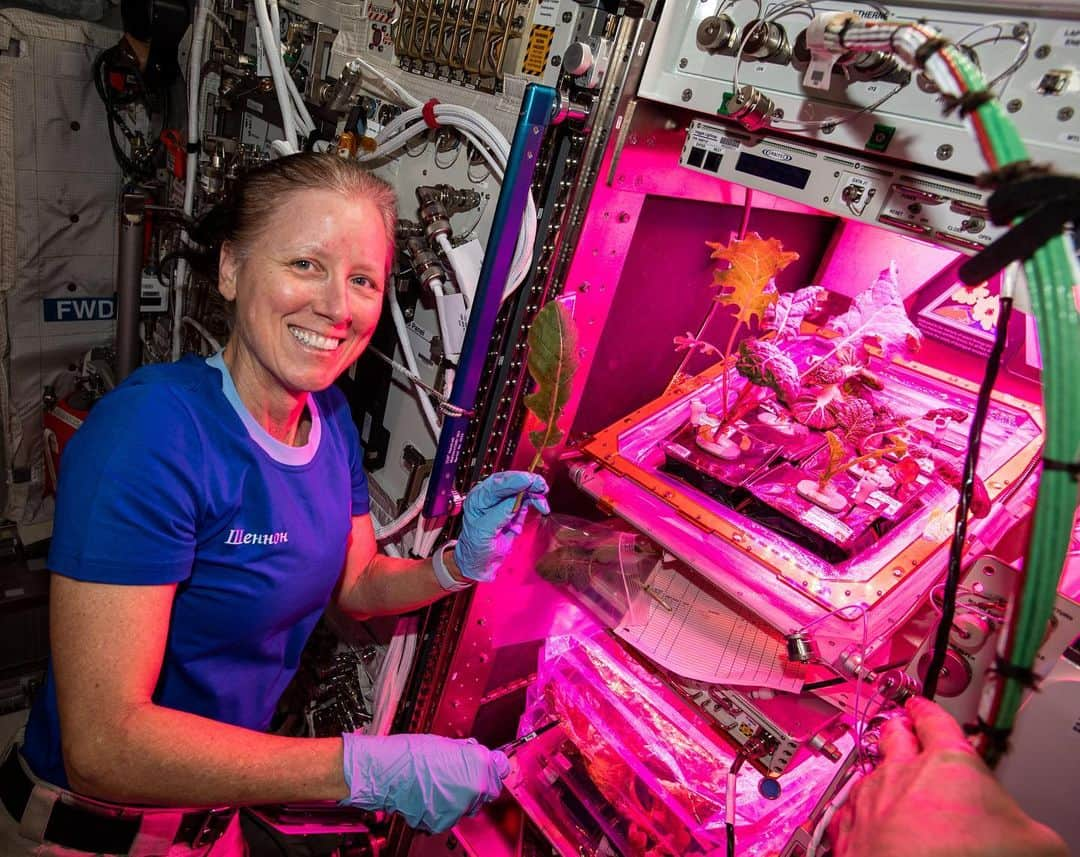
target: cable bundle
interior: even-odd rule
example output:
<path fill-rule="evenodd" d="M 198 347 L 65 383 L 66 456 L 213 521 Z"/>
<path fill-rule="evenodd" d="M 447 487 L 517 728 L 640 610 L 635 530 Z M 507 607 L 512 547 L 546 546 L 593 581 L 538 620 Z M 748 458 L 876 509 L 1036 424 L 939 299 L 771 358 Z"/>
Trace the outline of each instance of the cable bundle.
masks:
<path fill-rule="evenodd" d="M 1043 360 L 1043 394 L 1046 419 L 1044 461 L 1048 462 L 1041 475 L 1022 588 L 1017 597 L 1005 639 L 994 698 L 984 706 L 983 754 L 992 765 L 1005 753 L 1007 736 L 1014 723 L 1056 598 L 1057 585 L 1068 547 L 1077 500 L 1076 459 L 1080 446 L 1080 395 L 1069 379 L 1070 363 L 1080 351 L 1080 320 L 1071 291 L 1080 278 L 1073 241 L 1067 233 L 1053 237 L 1024 262 Z M 1027 151 L 1015 127 L 993 97 L 979 68 L 959 49 L 925 24 L 862 20 L 837 14 L 824 29 L 824 43 L 831 51 L 886 51 L 923 70 L 971 125 L 993 180 L 1004 181 L 1028 164 Z"/>
<path fill-rule="evenodd" d="M 419 101 L 398 88 L 398 95 L 404 95 L 413 106 L 386 125 L 376 138 L 376 148 L 372 151 L 358 155 L 358 160 L 368 162 L 386 157 L 404 147 L 413 139 L 430 129 L 425 113 L 433 117 L 438 126 L 445 126 L 455 128 L 484 160 L 495 178 L 501 181 L 505 172 L 510 150 L 510 143 L 492 123 L 474 110 L 457 105 L 437 103 L 429 107 L 420 105 Z M 537 226 L 537 214 L 531 192 L 528 197 L 525 217 L 517 241 L 508 281 L 503 293 L 503 300 L 520 285 L 529 273 Z"/>

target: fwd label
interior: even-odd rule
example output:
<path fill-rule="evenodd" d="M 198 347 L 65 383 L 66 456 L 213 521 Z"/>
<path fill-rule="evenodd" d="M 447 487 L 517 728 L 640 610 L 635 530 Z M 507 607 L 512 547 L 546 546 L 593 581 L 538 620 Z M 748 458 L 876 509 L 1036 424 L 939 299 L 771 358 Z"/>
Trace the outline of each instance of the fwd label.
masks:
<path fill-rule="evenodd" d="M 105 321 L 114 319 L 116 315 L 116 303 L 113 297 L 77 297 L 73 298 L 43 299 L 44 321 L 49 322 Z"/>

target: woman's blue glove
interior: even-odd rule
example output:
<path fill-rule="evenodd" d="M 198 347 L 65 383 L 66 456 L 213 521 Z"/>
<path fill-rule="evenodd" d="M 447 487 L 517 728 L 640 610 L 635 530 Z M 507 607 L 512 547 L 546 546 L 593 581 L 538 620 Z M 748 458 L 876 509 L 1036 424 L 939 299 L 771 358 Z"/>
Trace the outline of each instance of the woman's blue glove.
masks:
<path fill-rule="evenodd" d="M 520 535 L 529 505 L 544 515 L 550 511 L 546 496 L 549 487 L 541 476 L 520 471 L 506 471 L 496 473 L 478 483 L 467 495 L 464 504 L 462 530 L 452 555 L 463 576 L 476 581 L 487 582 L 494 579 L 497 569 L 509 553 L 514 536 Z M 518 495 L 524 495 L 520 507 L 515 510 Z"/>
<path fill-rule="evenodd" d="M 510 768 L 506 754 L 483 747 L 473 739 L 459 740 L 428 734 L 398 734 L 387 736 L 371 736 L 345 732 L 343 768 L 350 795 L 339 805 L 400 813 L 411 827 L 435 833 L 447 830 L 463 816 L 474 814 L 482 805 L 498 796 Z"/>

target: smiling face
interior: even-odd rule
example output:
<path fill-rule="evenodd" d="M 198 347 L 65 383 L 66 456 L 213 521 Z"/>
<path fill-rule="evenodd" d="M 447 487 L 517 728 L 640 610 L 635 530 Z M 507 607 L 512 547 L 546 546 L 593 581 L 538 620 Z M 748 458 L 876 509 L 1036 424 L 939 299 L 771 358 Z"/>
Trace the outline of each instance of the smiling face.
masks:
<path fill-rule="evenodd" d="M 248 407 L 264 408 L 304 400 L 307 393 L 327 388 L 362 352 L 374 332 L 381 311 L 390 250 L 383 219 L 373 201 L 328 190 L 297 190 L 283 197 L 259 234 L 239 248 L 226 243 L 221 250 L 219 288 L 225 298 L 235 302 L 235 325 L 224 356 L 242 399 Z"/>

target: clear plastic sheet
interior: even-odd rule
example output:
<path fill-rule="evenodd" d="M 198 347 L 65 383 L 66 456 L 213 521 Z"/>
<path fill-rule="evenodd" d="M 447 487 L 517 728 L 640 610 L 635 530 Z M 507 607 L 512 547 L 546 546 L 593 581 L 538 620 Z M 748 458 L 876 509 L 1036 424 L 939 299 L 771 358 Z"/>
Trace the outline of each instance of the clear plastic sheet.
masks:
<path fill-rule="evenodd" d="M 636 664 L 609 639 L 562 636 L 549 639 L 541 658 L 530 704 L 522 723 L 523 733 L 557 716 L 567 737 L 548 759 L 536 760 L 544 769 L 548 789 L 584 770 L 590 783 L 570 785 L 574 794 L 599 793 L 607 806 L 596 814 L 596 827 L 603 829 L 615 850 L 630 857 L 725 854 L 726 777 L 736 751 L 683 715 L 679 701 L 661 681 Z M 781 777 L 782 796 L 770 802 L 757 791 L 761 774 L 746 764 L 738 776 L 735 813 L 739 855 L 750 857 L 780 852 L 796 827 L 808 818 L 817 800 L 840 767 L 816 755 Z M 851 739 L 845 735 L 837 743 L 842 752 L 850 751 Z"/>
<path fill-rule="evenodd" d="M 536 566 L 537 573 L 548 581 L 567 586 L 610 628 L 622 623 L 639 624 L 646 620 L 646 616 L 635 617 L 634 612 L 640 609 L 638 595 L 661 555 L 660 549 L 644 536 L 632 531 L 619 519 L 595 522 L 565 514 L 551 514 L 543 519 L 538 527 L 538 543 L 540 554 Z"/>

